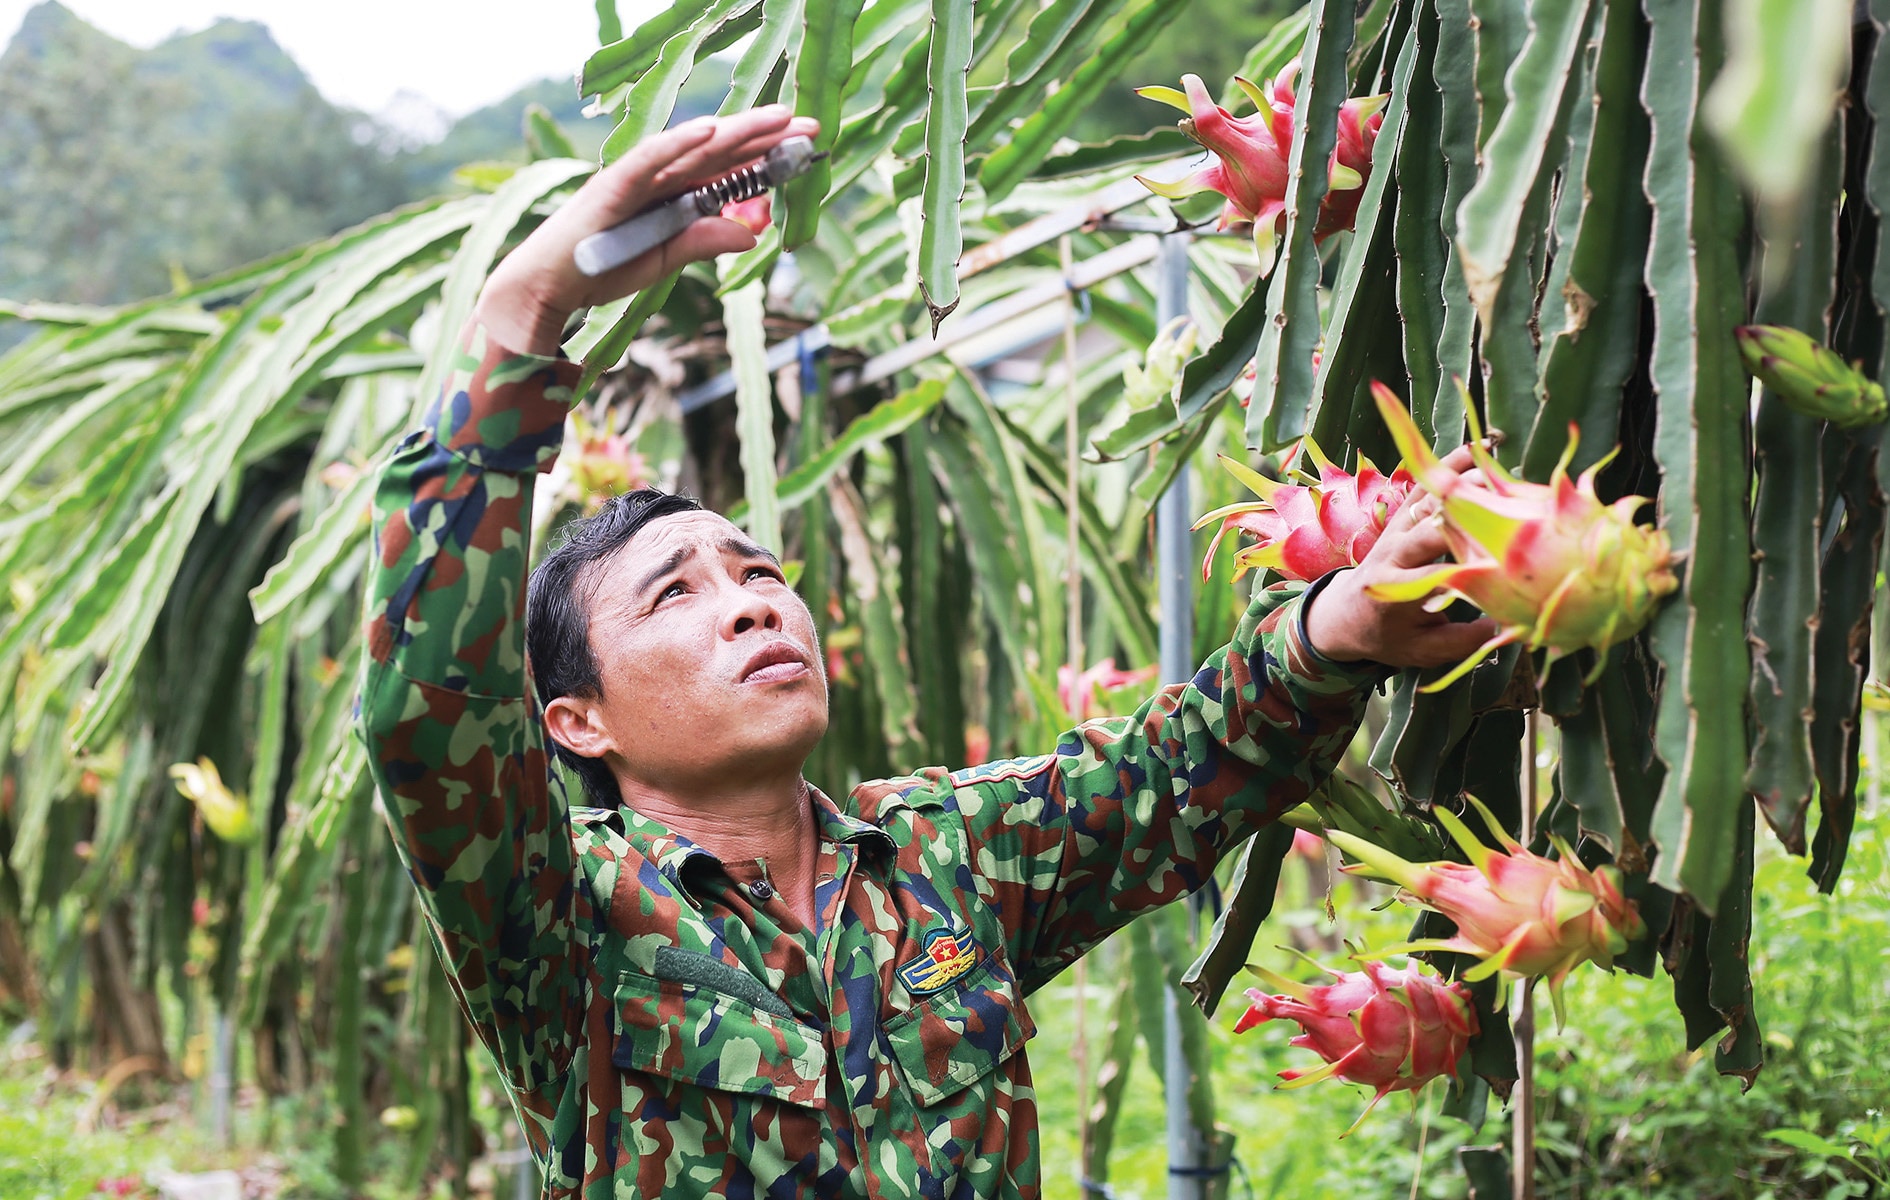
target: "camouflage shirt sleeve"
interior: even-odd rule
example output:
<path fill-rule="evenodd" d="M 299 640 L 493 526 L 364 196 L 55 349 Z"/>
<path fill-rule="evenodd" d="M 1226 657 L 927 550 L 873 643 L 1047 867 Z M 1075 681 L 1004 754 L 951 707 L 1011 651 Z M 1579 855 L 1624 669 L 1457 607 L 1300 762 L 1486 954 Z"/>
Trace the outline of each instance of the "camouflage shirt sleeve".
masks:
<path fill-rule="evenodd" d="M 467 328 L 451 373 L 419 429 L 400 443 L 378 478 L 359 724 L 398 849 L 413 879 L 451 981 L 472 1023 L 531 1114 L 547 1128 L 556 1099 L 553 1085 L 568 1067 L 581 1024 L 585 945 L 568 811 L 549 774 L 538 714 L 528 686 L 522 634 L 534 479 L 557 455 L 577 364 L 504 351 L 475 322 Z"/>
<path fill-rule="evenodd" d="M 1300 617 L 1303 584 L 1281 584 L 1256 595 L 1230 643 L 1210 656 L 1188 683 L 1168 686 L 1128 717 L 1094 719 L 1063 735 L 1054 755 L 971 767 L 950 777 L 953 800 L 964 819 L 982 888 L 998 910 L 1012 959 L 1027 990 L 1040 986 L 1113 931 L 1140 915 L 1191 893 L 1205 882 L 1228 850 L 1304 798 L 1331 772 L 1362 718 L 1366 696 L 1383 672 L 1372 664 L 1350 665 L 1328 661 L 1310 646 Z"/>

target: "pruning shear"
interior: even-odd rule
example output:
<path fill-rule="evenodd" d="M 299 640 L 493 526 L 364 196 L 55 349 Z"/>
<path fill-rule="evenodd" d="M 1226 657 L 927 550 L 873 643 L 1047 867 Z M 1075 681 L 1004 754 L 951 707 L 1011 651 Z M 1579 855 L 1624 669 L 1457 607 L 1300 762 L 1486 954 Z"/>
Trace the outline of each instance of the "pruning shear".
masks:
<path fill-rule="evenodd" d="M 805 173 L 816 162 L 827 157 L 827 152 L 816 152 L 809 137 L 795 136 L 782 140 L 766 156 L 727 175 L 651 207 L 617 225 L 582 239 L 573 251 L 576 267 L 588 277 L 607 273 L 675 237 L 700 218 L 718 214 L 727 205 L 756 197 L 769 189 Z"/>

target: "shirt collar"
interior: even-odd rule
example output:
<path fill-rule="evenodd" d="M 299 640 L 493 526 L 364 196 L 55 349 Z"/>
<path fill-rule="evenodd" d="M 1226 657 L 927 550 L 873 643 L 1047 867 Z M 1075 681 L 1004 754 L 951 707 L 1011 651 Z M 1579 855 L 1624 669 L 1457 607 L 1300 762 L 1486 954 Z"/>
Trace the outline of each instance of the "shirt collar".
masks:
<path fill-rule="evenodd" d="M 720 860 L 712 853 L 681 834 L 672 831 L 656 819 L 643 815 L 627 805 L 618 807 L 624 826 L 625 836 L 631 847 L 651 863 L 679 890 L 688 890 L 684 879 L 694 870 L 698 871 L 707 866 L 720 866 Z"/>
<path fill-rule="evenodd" d="M 656 820 L 625 805 L 619 806 L 625 836 L 631 847 L 653 864 L 677 889 L 692 890 L 689 881 L 708 868 L 722 866 L 718 856 Z M 838 806 L 817 787 L 806 785 L 820 836 L 827 841 L 859 845 L 863 851 L 878 850 L 890 854 L 896 851 L 896 843 L 884 829 L 841 811 Z"/>
<path fill-rule="evenodd" d="M 889 854 L 896 852 L 897 846 L 890 834 L 880 827 L 845 813 L 819 789 L 809 783 L 808 788 L 821 838 L 835 842 L 856 844 L 864 850 L 882 850 Z"/>

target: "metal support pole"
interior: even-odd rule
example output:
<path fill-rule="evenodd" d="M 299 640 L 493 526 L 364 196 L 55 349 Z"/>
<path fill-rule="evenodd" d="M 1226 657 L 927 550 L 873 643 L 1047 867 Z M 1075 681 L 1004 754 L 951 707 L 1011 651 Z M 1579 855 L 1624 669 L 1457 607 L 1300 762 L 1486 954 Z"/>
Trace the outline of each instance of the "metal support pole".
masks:
<path fill-rule="evenodd" d="M 1534 979 L 1525 979 L 1514 985 L 1518 995 L 1512 1029 L 1518 1072 L 1512 1103 L 1512 1200 L 1536 1200 L 1535 1169 L 1537 1132 L 1534 1060 L 1536 1023 L 1533 991 Z M 1539 802 L 1537 756 L 1539 752 L 1538 709 L 1529 709 L 1526 719 L 1526 735 L 1522 768 L 1523 798 L 1519 835 L 1525 847 L 1535 840 Z"/>
<path fill-rule="evenodd" d="M 1155 509 L 1160 611 L 1160 669 L 1164 684 L 1188 680 L 1194 673 L 1191 513 L 1187 470 L 1181 470 Z M 1168 1194 L 1171 1200 L 1206 1200 L 1210 1180 L 1200 1172 L 1209 1165 L 1207 1132 L 1194 1127 L 1188 1105 L 1188 1064 L 1182 1049 L 1181 1023 L 1184 1017 L 1175 987 L 1164 988 L 1163 1053 L 1166 1070 L 1166 1126 L 1170 1172 Z M 1160 326 L 1188 313 L 1189 234 L 1162 235 L 1157 257 L 1157 319 Z M 1190 899 L 1191 910 L 1199 903 Z"/>
<path fill-rule="evenodd" d="M 1188 471 L 1179 471 L 1170 487 L 1156 504 L 1156 528 L 1159 581 L 1161 675 L 1165 684 L 1191 679 L 1196 666 L 1193 656 L 1193 618 L 1191 524 Z M 1157 324 L 1163 326 L 1188 312 L 1188 234 L 1163 235 L 1157 257 Z"/>
<path fill-rule="evenodd" d="M 210 1120 L 213 1143 L 222 1149 L 231 1145 L 231 1105 L 235 1064 L 235 1035 L 233 1021 L 227 1013 L 217 1012 L 213 1024 L 212 1060 L 209 1080 Z"/>

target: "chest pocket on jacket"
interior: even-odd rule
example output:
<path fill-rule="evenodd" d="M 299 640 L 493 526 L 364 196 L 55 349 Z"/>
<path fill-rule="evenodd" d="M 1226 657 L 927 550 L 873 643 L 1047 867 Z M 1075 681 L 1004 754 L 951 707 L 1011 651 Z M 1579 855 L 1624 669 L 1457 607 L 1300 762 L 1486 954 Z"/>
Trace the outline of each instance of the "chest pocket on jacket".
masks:
<path fill-rule="evenodd" d="M 882 1029 L 917 1101 L 923 1106 L 933 1106 L 978 1081 L 1015 1053 L 1035 1031 L 1012 970 L 999 951 L 987 950 L 982 961 L 960 981 L 920 1001 L 912 1010 L 888 1021 Z"/>
<path fill-rule="evenodd" d="M 614 994 L 612 1030 L 616 1040 L 611 1059 L 617 1068 L 660 1076 L 706 1088 L 767 1097 L 816 1110 L 824 1106 L 827 1057 L 820 1029 L 757 1009 L 745 1000 L 694 984 L 664 981 L 631 969 L 620 973 Z"/>

